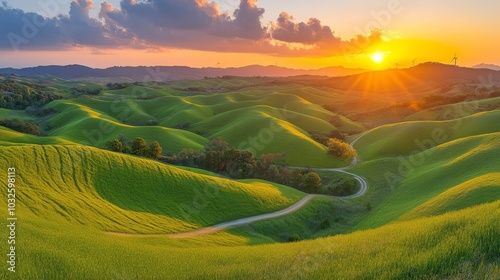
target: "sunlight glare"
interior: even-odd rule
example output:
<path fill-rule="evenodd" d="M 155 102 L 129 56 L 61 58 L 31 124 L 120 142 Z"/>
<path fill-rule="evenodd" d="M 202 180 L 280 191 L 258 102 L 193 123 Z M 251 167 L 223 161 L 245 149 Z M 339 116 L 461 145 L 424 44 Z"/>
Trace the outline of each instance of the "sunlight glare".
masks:
<path fill-rule="evenodd" d="M 374 62 L 378 64 L 382 63 L 384 59 L 384 54 L 381 52 L 376 52 L 372 54 L 371 58 L 373 61 Z"/>

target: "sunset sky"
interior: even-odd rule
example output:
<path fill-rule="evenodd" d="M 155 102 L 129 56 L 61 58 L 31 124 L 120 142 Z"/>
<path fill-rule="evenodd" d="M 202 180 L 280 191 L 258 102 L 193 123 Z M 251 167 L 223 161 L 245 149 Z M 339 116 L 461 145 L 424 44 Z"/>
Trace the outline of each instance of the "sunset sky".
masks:
<path fill-rule="evenodd" d="M 500 64 L 500 38 L 498 34 L 500 1 L 496 0 L 463 1 L 399 0 L 336 1 L 326 0 L 290 1 L 267 0 L 151 0 L 147 1 L 131 0 L 9 0 L 0 5 L 0 67 L 19 67 L 60 64 L 81 64 L 93 67 L 107 67 L 117 65 L 183 65 L 199 67 L 227 67 L 253 64 L 274 65 L 296 68 L 318 68 L 332 66 L 378 69 L 390 68 L 399 63 L 399 67 L 408 67 L 425 61 L 450 62 L 456 52 L 460 66 L 471 66 L 482 63 Z"/>

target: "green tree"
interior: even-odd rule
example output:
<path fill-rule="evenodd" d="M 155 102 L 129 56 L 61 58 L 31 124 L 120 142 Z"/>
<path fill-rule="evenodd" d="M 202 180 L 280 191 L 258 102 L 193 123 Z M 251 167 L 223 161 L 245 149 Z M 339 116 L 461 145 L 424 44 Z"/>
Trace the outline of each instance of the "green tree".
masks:
<path fill-rule="evenodd" d="M 222 137 L 218 136 L 217 138 L 210 140 L 210 142 L 205 146 L 205 150 L 208 152 L 209 151 L 225 151 L 227 150 L 229 146 L 228 144 Z"/>
<path fill-rule="evenodd" d="M 155 141 L 150 144 L 149 153 L 149 157 L 153 159 L 159 159 L 162 154 L 162 148 L 158 142 L 156 141 Z"/>
<path fill-rule="evenodd" d="M 351 149 L 350 145 L 338 139 L 331 138 L 328 142 L 327 144 L 328 148 L 329 148 L 328 153 L 345 160 L 349 160 L 353 158 L 357 155 L 356 151 L 352 148 Z"/>
<path fill-rule="evenodd" d="M 142 138 L 138 137 L 132 141 L 131 149 L 133 154 L 141 156 L 145 155 L 147 152 L 147 145 L 146 141 Z"/>
<path fill-rule="evenodd" d="M 114 139 L 108 143 L 108 149 L 115 152 L 122 152 L 122 144 L 118 139 Z"/>
<path fill-rule="evenodd" d="M 304 187 L 306 191 L 312 192 L 316 192 L 321 188 L 322 184 L 320 176 L 316 173 L 314 172 L 310 172 L 306 174 L 305 174 L 303 178 L 304 178 Z"/>

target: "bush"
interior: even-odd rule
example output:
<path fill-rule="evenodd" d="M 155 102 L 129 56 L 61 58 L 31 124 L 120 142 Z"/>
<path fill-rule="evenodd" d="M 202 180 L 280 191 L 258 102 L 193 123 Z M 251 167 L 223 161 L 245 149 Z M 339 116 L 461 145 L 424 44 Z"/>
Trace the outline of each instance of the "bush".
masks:
<path fill-rule="evenodd" d="M 161 157 L 162 153 L 162 148 L 158 142 L 156 141 L 155 141 L 150 144 L 149 153 L 149 157 L 153 159 L 157 159 Z"/>
<path fill-rule="evenodd" d="M 35 135 L 37 135 L 37 136 L 41 134 L 41 130 L 39 126 L 30 122 L 26 122 L 21 120 L 15 119 L 3 119 L 1 120 L 0 121 L 0 126 L 3 126 L 19 132 Z"/>
<path fill-rule="evenodd" d="M 143 138 L 137 137 L 132 142 L 131 147 L 131 151 L 133 154 L 141 156 L 146 155 L 147 151 L 147 144 L 145 140 Z"/>
<path fill-rule="evenodd" d="M 321 178 L 320 177 L 317 173 L 313 172 L 308 172 L 310 173 L 305 174 L 303 178 L 304 182 L 304 189 L 309 192 L 317 192 L 322 186 Z"/>
<path fill-rule="evenodd" d="M 107 144 L 108 149 L 115 152 L 122 152 L 123 144 L 117 139 L 115 139 L 111 141 Z"/>
<path fill-rule="evenodd" d="M 342 141 L 337 139 L 331 138 L 328 142 L 328 149 L 329 147 L 328 153 L 336 157 L 338 157 L 345 160 L 349 160 L 353 158 L 357 155 L 356 151 L 352 148 L 351 149 L 350 145 Z"/>
<path fill-rule="evenodd" d="M 325 218 L 325 219 L 322 220 L 320 224 L 320 228 L 324 230 L 325 229 L 329 228 L 330 226 L 331 225 L 329 220 Z"/>
<path fill-rule="evenodd" d="M 292 234 L 287 238 L 287 242 L 297 242 L 301 240 L 301 238 L 299 234 L 295 233 L 293 234 Z"/>
<path fill-rule="evenodd" d="M 332 186 L 328 187 L 328 192 L 333 195 L 338 196 L 346 196 L 354 194 L 358 189 L 358 183 L 354 178 L 351 178 L 347 179 L 342 179 L 336 182 L 334 186 Z"/>

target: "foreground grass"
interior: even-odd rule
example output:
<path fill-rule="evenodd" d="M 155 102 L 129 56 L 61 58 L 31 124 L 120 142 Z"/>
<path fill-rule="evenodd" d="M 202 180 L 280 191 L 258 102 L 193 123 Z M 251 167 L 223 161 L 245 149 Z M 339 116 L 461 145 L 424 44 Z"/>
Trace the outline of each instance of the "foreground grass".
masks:
<path fill-rule="evenodd" d="M 500 260 L 500 245 L 498 221 L 500 217 L 500 201 L 435 217 L 394 224 L 373 230 L 308 241 L 293 243 L 253 246 L 243 246 L 245 239 L 221 233 L 201 239 L 189 241 L 172 240 L 166 237 L 124 237 L 107 235 L 87 227 L 65 221 L 52 221 L 44 217 L 29 214 L 20 217 L 17 273 L 15 277 L 6 270 L 0 272 L 2 279 L 227 279 L 423 279 L 453 277 L 463 278 L 492 279 L 498 276 Z"/>

